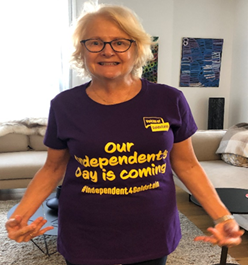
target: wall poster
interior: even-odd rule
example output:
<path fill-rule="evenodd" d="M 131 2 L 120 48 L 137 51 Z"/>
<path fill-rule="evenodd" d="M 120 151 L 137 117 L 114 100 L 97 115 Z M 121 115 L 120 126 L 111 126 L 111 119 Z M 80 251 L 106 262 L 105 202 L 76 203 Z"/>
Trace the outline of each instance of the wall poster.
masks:
<path fill-rule="evenodd" d="M 220 74 L 221 64 L 221 60 L 223 44 L 223 39 L 197 38 L 192 38 L 184 37 L 182 40 L 182 53 L 181 58 L 180 81 L 180 87 L 219 87 Z"/>
<path fill-rule="evenodd" d="M 159 37 L 152 37 L 154 42 L 155 40 L 157 43 L 151 47 L 153 55 L 154 55 L 154 59 L 151 61 L 145 66 L 143 68 L 142 78 L 147 79 L 147 80 L 152 82 L 157 83 L 157 79 L 158 61 L 158 41 Z"/>

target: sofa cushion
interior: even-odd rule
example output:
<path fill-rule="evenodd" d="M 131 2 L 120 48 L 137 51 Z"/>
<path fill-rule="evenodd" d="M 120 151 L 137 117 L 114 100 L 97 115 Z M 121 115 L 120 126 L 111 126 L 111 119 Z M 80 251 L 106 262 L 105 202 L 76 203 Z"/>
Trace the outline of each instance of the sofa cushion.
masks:
<path fill-rule="evenodd" d="M 43 151 L 28 151 L 23 152 L 3 153 L 0 153 L 0 180 L 17 179 L 25 179 L 32 178 L 35 174 L 44 164 L 47 156 L 47 152 Z"/>
<path fill-rule="evenodd" d="M 216 151 L 222 138 L 226 132 L 225 130 L 198 130 L 192 137 L 192 142 L 195 153 L 198 160 L 201 161 L 220 160 L 221 158 L 219 154 L 216 154 Z"/>
<path fill-rule="evenodd" d="M 233 126 L 229 128 L 221 141 L 216 153 L 229 153 L 236 154 L 241 156 L 248 157 L 248 123 L 240 123 L 238 124 Z"/>
<path fill-rule="evenodd" d="M 29 143 L 28 136 L 27 136 L 23 134 L 13 133 L 11 133 L 0 137 L 0 153 L 11 152 L 27 151 L 30 148 L 28 147 Z"/>
<path fill-rule="evenodd" d="M 30 135 L 29 138 L 29 145 L 32 150 L 39 151 L 47 151 L 48 148 L 44 145 L 43 140 L 44 140 L 44 136 L 36 135 Z"/>
<path fill-rule="evenodd" d="M 243 167 L 247 167 L 248 169 L 248 158 L 238 155 L 234 154 L 228 154 L 225 153 L 221 154 L 221 157 L 223 161 L 231 165 Z"/>
<path fill-rule="evenodd" d="M 236 166 L 239 166 L 248 167 L 248 123 L 240 123 L 238 124 L 233 126 L 229 128 L 221 141 L 216 153 L 221 154 L 221 156 L 222 160 L 229 164 Z"/>
<path fill-rule="evenodd" d="M 237 167 L 232 166 L 228 164 L 221 160 L 217 160 L 219 161 L 204 161 L 200 162 L 200 163 L 204 169 L 208 177 L 211 181 L 213 184 L 215 188 L 219 188 L 223 187 L 230 188 L 239 188 L 248 189 L 248 170 L 247 168 Z"/>
<path fill-rule="evenodd" d="M 217 160 L 213 161 L 201 161 L 200 163 L 201 165 L 204 169 L 210 181 L 211 181 L 215 188 L 239 188 L 248 189 L 248 183 L 247 179 L 248 169 L 243 167 L 237 167 L 231 166 L 223 161 L 221 160 Z M 190 193 L 188 189 L 185 186 L 178 178 L 174 172 L 174 180 L 177 186 L 181 187 L 184 190 L 189 193 Z"/>

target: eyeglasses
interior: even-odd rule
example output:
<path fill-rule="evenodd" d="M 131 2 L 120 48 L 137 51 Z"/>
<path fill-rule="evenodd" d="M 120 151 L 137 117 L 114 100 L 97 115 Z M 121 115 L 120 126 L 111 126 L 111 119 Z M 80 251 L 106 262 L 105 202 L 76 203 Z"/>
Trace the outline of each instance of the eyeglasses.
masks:
<path fill-rule="evenodd" d="M 105 42 L 99 39 L 91 39 L 81 40 L 80 42 L 82 45 L 83 43 L 85 47 L 89 52 L 96 53 L 100 52 L 105 48 L 106 44 L 109 44 L 114 51 L 120 53 L 126 52 L 131 46 L 135 41 L 130 39 L 125 39 L 121 38 L 123 39 L 116 39 L 109 42 Z"/>

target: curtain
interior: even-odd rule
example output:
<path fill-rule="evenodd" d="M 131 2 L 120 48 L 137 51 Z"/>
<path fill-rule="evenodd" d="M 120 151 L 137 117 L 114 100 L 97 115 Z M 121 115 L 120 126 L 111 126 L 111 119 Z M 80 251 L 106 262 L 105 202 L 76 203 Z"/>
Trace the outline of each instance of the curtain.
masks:
<path fill-rule="evenodd" d="M 50 100 L 61 91 L 70 88 L 70 82 L 69 58 L 70 52 L 70 20 L 71 0 L 11 0 L 11 1 L 0 1 L 0 32 L 1 36 L 0 49 L 0 122 L 35 117 L 47 117 L 50 105 Z"/>

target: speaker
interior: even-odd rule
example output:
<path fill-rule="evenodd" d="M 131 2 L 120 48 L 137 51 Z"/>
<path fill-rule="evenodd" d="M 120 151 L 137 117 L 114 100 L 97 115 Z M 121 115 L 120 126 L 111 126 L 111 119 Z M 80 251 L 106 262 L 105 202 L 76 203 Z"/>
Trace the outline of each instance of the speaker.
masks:
<path fill-rule="evenodd" d="M 209 102 L 208 117 L 208 129 L 223 129 L 224 117 L 224 109 L 225 99 L 223 98 L 209 98 Z"/>

